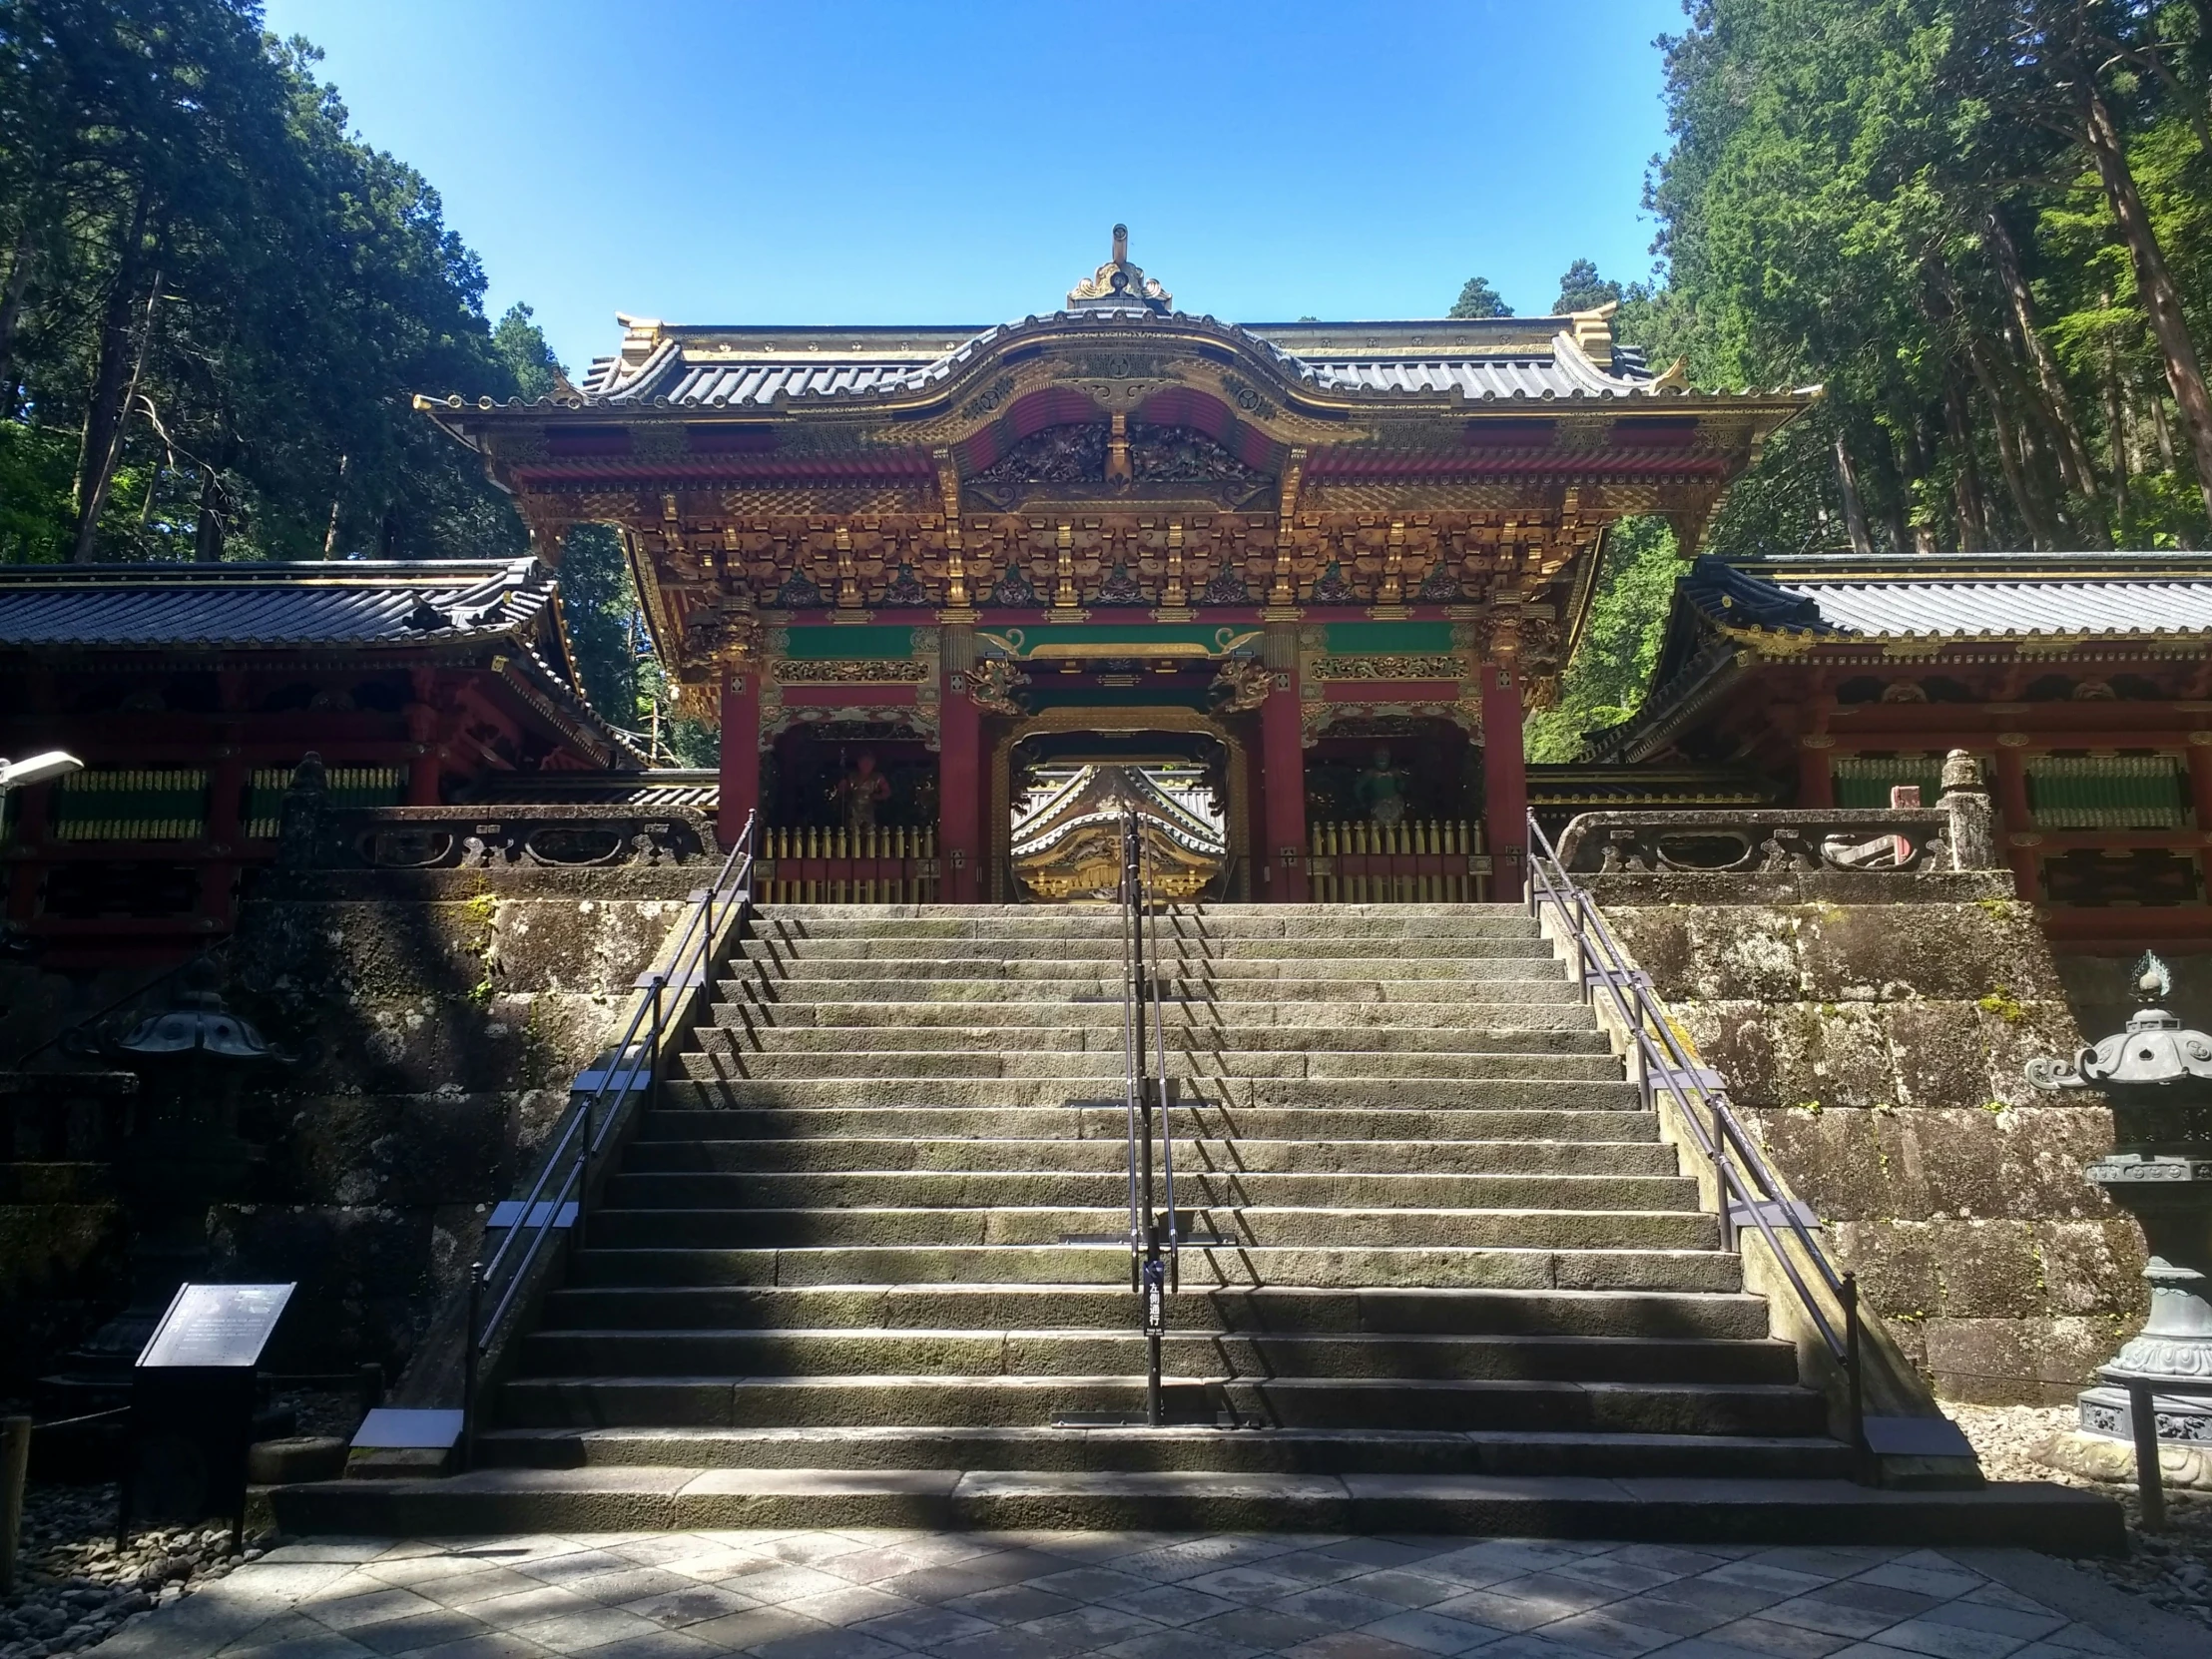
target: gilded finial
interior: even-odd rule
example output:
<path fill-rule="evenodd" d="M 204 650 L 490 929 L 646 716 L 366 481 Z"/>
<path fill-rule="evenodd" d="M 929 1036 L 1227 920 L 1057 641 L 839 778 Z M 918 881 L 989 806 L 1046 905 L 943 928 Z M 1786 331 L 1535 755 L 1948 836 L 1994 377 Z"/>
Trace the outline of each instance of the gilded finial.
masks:
<path fill-rule="evenodd" d="M 2131 970 L 2132 988 L 2145 999 L 2163 1001 L 2170 995 L 2172 987 L 2170 972 L 2160 957 L 2146 950 Z"/>
<path fill-rule="evenodd" d="M 1091 276 L 1069 290 L 1067 298 L 1069 309 L 1145 309 L 1165 314 L 1173 308 L 1173 296 L 1156 280 L 1148 277 L 1128 260 L 1128 231 L 1126 225 L 1115 224 L 1112 234 L 1112 257 Z"/>

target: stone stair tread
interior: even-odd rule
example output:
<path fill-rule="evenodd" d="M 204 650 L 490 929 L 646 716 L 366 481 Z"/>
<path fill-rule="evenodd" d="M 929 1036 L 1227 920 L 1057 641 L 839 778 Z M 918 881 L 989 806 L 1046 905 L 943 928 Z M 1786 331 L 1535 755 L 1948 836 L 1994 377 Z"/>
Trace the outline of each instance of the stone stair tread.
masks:
<path fill-rule="evenodd" d="M 485 1415 L 480 1472 L 442 1483 L 359 1482 L 285 1489 L 278 1511 L 327 1530 L 513 1530 L 671 1525 L 1115 1525 L 1714 1535 L 1900 1536 L 2088 1537 L 2114 1525 L 2110 1505 L 1868 1503 L 1841 1442 L 1695 1189 L 1530 912 L 1513 905 L 1177 905 L 1158 916 L 1153 963 L 1175 985 L 1159 1026 L 1184 1095 L 1168 1124 L 1184 1230 L 1222 1242 L 1185 1245 L 1163 1353 L 1170 1428 L 1129 1427 L 1147 1389 L 1126 1243 L 1119 914 L 1078 906 L 772 905 L 716 974 L 687 1052 L 639 1120 Z"/>
<path fill-rule="evenodd" d="M 2120 1510 L 2108 1497 L 2043 1483 L 1998 1483 L 1976 1491 L 1889 1491 L 1835 1479 L 1704 1479 L 1577 1476 L 1306 1474 L 1163 1472 L 719 1468 L 620 1465 L 570 1469 L 490 1469 L 441 1480 L 337 1481 L 278 1487 L 271 1498 L 285 1529 L 380 1534 L 521 1530 L 531 1521 L 572 1531 L 753 1525 L 1051 1526 L 1078 1516 L 1112 1516 L 1111 1524 L 1230 1530 L 1289 1526 L 1347 1532 L 1454 1532 L 1475 1535 L 1560 1535 L 1719 1541 L 1828 1543 L 2022 1544 L 2071 1555 L 2125 1552 Z"/>

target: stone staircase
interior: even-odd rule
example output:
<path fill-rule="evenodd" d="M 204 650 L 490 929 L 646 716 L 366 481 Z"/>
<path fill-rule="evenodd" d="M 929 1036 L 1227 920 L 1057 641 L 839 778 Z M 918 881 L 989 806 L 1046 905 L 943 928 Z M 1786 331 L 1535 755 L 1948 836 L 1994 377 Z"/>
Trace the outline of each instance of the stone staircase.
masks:
<path fill-rule="evenodd" d="M 1126 1246 L 1126 1123 L 1122 1093 L 1119 915 L 1080 907 L 779 906 L 763 910 L 660 1107 L 646 1114 L 589 1222 L 587 1240 L 488 1409 L 477 1474 L 443 1482 L 335 1483 L 277 1494 L 287 1524 L 381 1530 L 657 1525 L 867 1524 L 1253 1526 L 1667 1535 L 2054 1539 L 2089 1522 L 2062 1494 L 1879 1493 L 1847 1483 L 1851 1459 L 1741 1272 L 1532 919 L 1512 906 L 1267 906 L 1180 907 L 1159 922 L 1170 1054 L 1183 1102 L 1173 1121 L 1184 1254 L 1165 1347 L 1169 1428 L 1142 1424 L 1145 1359 Z"/>

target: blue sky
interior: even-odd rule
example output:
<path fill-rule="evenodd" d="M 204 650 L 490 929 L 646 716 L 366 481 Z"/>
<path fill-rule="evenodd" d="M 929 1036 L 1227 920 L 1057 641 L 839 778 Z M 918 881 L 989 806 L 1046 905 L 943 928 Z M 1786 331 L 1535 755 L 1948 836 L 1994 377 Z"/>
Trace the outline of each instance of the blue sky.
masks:
<path fill-rule="evenodd" d="M 1664 141 L 1655 35 L 1681 26 L 1679 0 L 1257 3 L 999 3 L 684 0 L 267 0 L 270 27 L 315 41 L 362 137 L 419 168 L 443 195 L 448 222 L 484 258 L 493 313 L 526 299 L 571 367 L 616 345 L 616 309 L 690 322 L 992 322 L 1057 306 L 1069 285 L 1106 257 L 1110 225 L 1130 224 L 1133 258 L 1189 310 L 1241 321 L 1440 315 L 1468 275 L 1484 274 L 1519 311 L 1545 309 L 1569 261 L 1584 256 L 1623 279 L 1648 274 L 1652 228 L 1638 207 L 1646 163 Z"/>

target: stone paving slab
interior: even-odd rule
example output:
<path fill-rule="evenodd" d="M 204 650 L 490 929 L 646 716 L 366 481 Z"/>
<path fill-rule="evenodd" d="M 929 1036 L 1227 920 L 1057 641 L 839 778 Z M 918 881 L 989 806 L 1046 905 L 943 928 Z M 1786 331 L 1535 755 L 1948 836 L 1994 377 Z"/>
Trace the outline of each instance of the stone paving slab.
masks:
<path fill-rule="evenodd" d="M 103 1659 L 706 1659 L 728 1653 L 783 1659 L 1404 1659 L 1469 1653 L 1496 1659 L 2193 1659 L 2212 1653 L 2204 1632 L 2054 1560 L 2020 1551 L 1717 1545 L 1261 1533 L 958 1532 L 874 1528 L 534 1535 L 402 1540 L 326 1538 L 285 1546 L 177 1604 L 139 1619 L 102 1646 Z"/>

